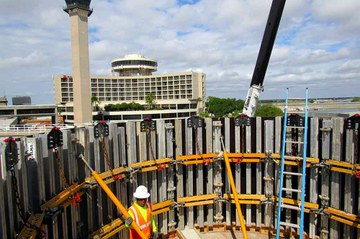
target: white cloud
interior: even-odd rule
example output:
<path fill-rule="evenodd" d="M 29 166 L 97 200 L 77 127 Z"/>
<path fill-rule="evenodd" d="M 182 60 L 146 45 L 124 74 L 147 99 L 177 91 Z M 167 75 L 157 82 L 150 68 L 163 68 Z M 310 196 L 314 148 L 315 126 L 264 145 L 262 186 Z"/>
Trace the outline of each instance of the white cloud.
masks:
<path fill-rule="evenodd" d="M 89 19 L 89 34 L 90 66 L 92 75 L 109 75 L 112 60 L 133 53 L 139 53 L 159 61 L 158 72 L 181 72 L 191 69 L 204 71 L 207 76 L 207 96 L 229 97 L 244 99 L 251 80 L 272 0 L 262 1 L 228 0 L 221 1 L 211 0 L 191 1 L 190 4 L 178 5 L 176 0 L 160 0 L 156 1 L 140 0 L 120 0 L 116 1 L 94 0 L 90 4 L 94 10 Z M 302 89 L 309 87 L 311 95 L 315 97 L 348 96 L 359 95 L 360 37 L 359 38 L 360 21 L 357 15 L 360 4 L 358 0 L 295 0 L 286 2 L 282 19 L 264 82 L 265 90 L 262 94 L 261 98 L 277 98 L 283 95 L 286 87 L 297 88 L 294 97 L 304 96 Z M 6 1 L 2 0 L 0 11 L 1 16 L 0 23 L 0 68 L 1 72 L 0 95 L 5 92 L 7 96 L 26 94 L 32 97 L 34 103 L 54 103 L 52 76 L 58 74 L 71 74 L 70 24 L 68 15 L 61 9 L 66 5 L 64 0 L 28 0 Z"/>

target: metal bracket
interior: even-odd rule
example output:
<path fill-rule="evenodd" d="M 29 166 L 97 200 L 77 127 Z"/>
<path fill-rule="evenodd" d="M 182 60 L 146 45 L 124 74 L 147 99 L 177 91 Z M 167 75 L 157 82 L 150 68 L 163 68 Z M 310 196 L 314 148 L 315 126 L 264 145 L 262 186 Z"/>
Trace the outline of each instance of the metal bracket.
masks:
<path fill-rule="evenodd" d="M 272 198 L 272 195 L 268 194 L 265 194 L 265 199 L 262 199 L 260 200 L 261 204 L 274 204 L 274 201 L 270 198 Z"/>
<path fill-rule="evenodd" d="M 144 119 L 140 124 L 140 128 L 141 132 L 145 132 L 146 130 L 155 131 L 156 129 L 156 125 L 155 121 L 150 118 L 144 118 Z"/>
<path fill-rule="evenodd" d="M 225 198 L 221 196 L 218 196 L 218 197 L 214 199 L 215 204 L 217 202 L 226 202 L 224 203 L 229 202 L 229 198 Z"/>
<path fill-rule="evenodd" d="M 60 129 L 61 128 L 55 127 L 48 133 L 47 137 L 48 149 L 52 149 L 57 147 L 61 147 L 63 144 L 63 134 Z"/>
<path fill-rule="evenodd" d="M 251 126 L 251 121 L 250 117 L 244 114 L 243 114 L 239 115 L 239 116 L 235 118 L 235 126 Z"/>
<path fill-rule="evenodd" d="M 14 141 L 20 141 L 20 139 L 17 139 L 10 136 L 3 141 L 8 144 L 6 145 L 5 149 L 5 153 L 6 165 L 7 170 L 14 170 L 14 166 L 18 163 L 19 159 L 18 156 L 18 152 L 17 143 Z"/>
<path fill-rule="evenodd" d="M 50 209 L 47 211 L 46 211 L 43 222 L 44 224 L 49 225 L 53 224 L 53 223 L 58 215 L 62 213 L 64 210 L 64 208 L 55 207 L 55 208 Z"/>
<path fill-rule="evenodd" d="M 187 119 L 187 127 L 189 128 L 193 128 L 191 127 L 197 128 L 202 127 L 202 118 L 197 116 L 193 116 Z"/>
<path fill-rule="evenodd" d="M 181 202 L 182 203 L 174 201 L 173 200 L 173 205 L 172 203 L 170 207 L 174 209 L 177 208 L 186 206 L 185 205 L 185 203 Z"/>
<path fill-rule="evenodd" d="M 94 128 L 94 137 L 97 138 L 101 137 L 105 137 L 109 136 L 109 126 L 103 121 L 99 122 Z"/>
<path fill-rule="evenodd" d="M 358 128 L 360 124 L 360 114 L 356 114 L 346 119 L 346 128 L 349 129 L 354 129 L 356 128 L 356 124 L 358 124 Z"/>
<path fill-rule="evenodd" d="M 288 125 L 286 126 L 296 126 L 303 127 L 304 125 L 304 117 L 302 117 L 297 114 L 290 114 L 290 116 L 288 116 L 286 124 Z"/>

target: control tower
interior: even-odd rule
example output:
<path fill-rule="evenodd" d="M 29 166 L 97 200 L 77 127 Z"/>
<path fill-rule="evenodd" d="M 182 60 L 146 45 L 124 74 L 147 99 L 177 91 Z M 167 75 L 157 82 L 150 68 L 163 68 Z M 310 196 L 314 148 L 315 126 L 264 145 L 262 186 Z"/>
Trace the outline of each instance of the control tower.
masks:
<path fill-rule="evenodd" d="M 70 17 L 71 33 L 72 65 L 74 112 L 74 124 L 77 126 L 82 126 L 88 123 L 92 123 L 91 90 L 89 64 L 88 34 L 88 17 L 92 14 L 92 9 L 90 9 L 90 4 L 91 0 L 65 0 L 67 5 L 63 10 L 68 13 Z"/>
<path fill-rule="evenodd" d="M 128 55 L 127 55 L 123 58 L 116 59 L 112 61 L 112 72 L 118 73 L 119 76 L 141 76 L 152 75 L 152 71 L 153 72 L 157 71 L 157 61 L 147 58 L 142 55 L 136 54 L 130 54 Z"/>

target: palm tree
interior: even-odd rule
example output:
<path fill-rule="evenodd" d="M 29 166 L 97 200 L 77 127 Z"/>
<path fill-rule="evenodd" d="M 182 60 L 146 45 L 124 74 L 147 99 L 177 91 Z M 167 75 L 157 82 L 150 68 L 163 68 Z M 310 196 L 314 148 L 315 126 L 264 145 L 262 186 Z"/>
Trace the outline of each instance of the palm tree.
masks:
<path fill-rule="evenodd" d="M 98 111 L 99 110 L 99 106 L 100 102 L 98 98 L 99 97 L 93 96 L 91 98 L 91 104 L 93 105 L 93 109 L 94 111 Z"/>
<path fill-rule="evenodd" d="M 156 103 L 155 100 L 155 93 L 151 92 L 152 93 L 148 93 L 145 98 L 145 102 L 148 104 L 150 109 L 153 109 Z"/>

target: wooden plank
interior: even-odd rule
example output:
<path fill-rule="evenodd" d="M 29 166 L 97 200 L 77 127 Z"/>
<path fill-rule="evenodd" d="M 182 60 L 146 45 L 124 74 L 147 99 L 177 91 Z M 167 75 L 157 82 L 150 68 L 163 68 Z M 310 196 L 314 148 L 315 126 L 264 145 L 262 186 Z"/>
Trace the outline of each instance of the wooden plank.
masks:
<path fill-rule="evenodd" d="M 256 117 L 256 152 L 259 153 L 263 152 L 262 139 L 262 118 L 258 117 Z M 262 187 L 263 181 L 263 172 L 262 174 L 263 169 L 263 165 L 262 163 L 258 163 L 257 165 L 256 163 L 256 194 L 263 194 L 263 185 Z M 256 209 L 256 228 L 260 228 L 262 223 L 262 213 L 263 215 L 262 206 L 257 204 Z"/>
<path fill-rule="evenodd" d="M 332 118 L 334 129 L 333 127 L 332 148 L 332 158 L 336 160 L 343 161 L 342 155 L 343 139 L 343 118 Z M 341 198 L 338 195 L 342 195 L 340 189 L 341 184 L 340 177 L 340 172 L 332 172 L 330 175 L 331 184 L 330 205 L 331 207 L 340 209 Z M 340 238 L 340 223 L 334 220 L 330 220 L 330 239 Z"/>
<path fill-rule="evenodd" d="M 268 159 L 265 163 L 264 170 L 264 178 L 265 182 L 264 193 L 269 198 L 274 196 L 274 162 L 269 160 Z M 269 154 L 271 154 L 274 150 L 274 121 L 272 120 L 265 120 L 264 123 L 264 130 L 265 136 L 264 134 L 265 142 L 265 152 Z M 265 213 L 264 217 L 264 221 L 265 227 L 270 228 L 273 224 L 273 219 L 274 207 L 272 204 L 266 203 L 268 204 L 265 204 L 263 213 Z"/>
<path fill-rule="evenodd" d="M 212 119 L 210 118 L 205 118 L 206 136 L 206 148 L 205 152 L 208 153 L 212 153 L 213 151 L 212 129 Z M 213 169 L 213 164 L 209 164 L 207 167 L 207 175 L 206 194 L 210 194 L 214 192 L 214 178 L 213 173 L 214 167 Z M 207 208 L 207 215 L 206 222 L 207 226 L 211 226 L 213 225 L 214 217 L 214 205 L 208 205 Z"/>
<path fill-rule="evenodd" d="M 310 138 L 310 151 L 309 153 L 310 157 L 318 158 L 319 156 L 319 148 L 320 146 L 318 141 L 319 135 L 319 119 L 317 118 L 311 118 L 310 121 L 309 140 Z M 319 171 L 317 167 L 311 167 L 309 170 L 310 175 L 306 176 L 310 178 L 310 184 L 307 190 L 305 191 L 309 192 L 309 199 L 311 203 L 317 203 L 319 194 L 318 189 L 318 171 Z M 318 217 L 314 214 L 310 214 L 309 217 L 309 237 L 312 238 L 316 238 L 314 237 L 318 235 L 317 225 L 317 221 Z"/>
<path fill-rule="evenodd" d="M 175 120 L 175 139 L 176 149 L 175 156 L 182 155 L 183 153 L 183 134 L 182 127 L 185 122 L 183 121 L 185 120 Z M 185 196 L 184 189 L 184 174 L 185 170 L 183 165 L 177 164 L 176 167 L 176 172 L 177 170 L 176 177 L 177 178 L 176 193 L 177 197 L 181 197 Z M 179 230 L 183 230 L 185 227 L 185 212 L 183 207 L 178 207 L 177 210 L 178 221 L 178 225 L 177 226 Z"/>
<path fill-rule="evenodd" d="M 327 159 L 331 159 L 331 135 L 332 135 L 331 131 L 333 127 L 332 121 L 328 119 L 324 119 L 322 123 L 321 133 L 322 135 L 321 140 L 322 138 L 322 163 L 325 163 Z M 319 196 L 321 201 L 321 205 L 325 207 L 329 206 L 330 188 L 329 186 L 330 180 L 329 170 L 325 167 L 324 167 L 322 168 L 321 169 L 321 195 Z M 329 221 L 327 216 L 325 215 L 321 215 L 321 227 L 320 238 L 325 239 L 327 239 L 329 235 Z"/>

